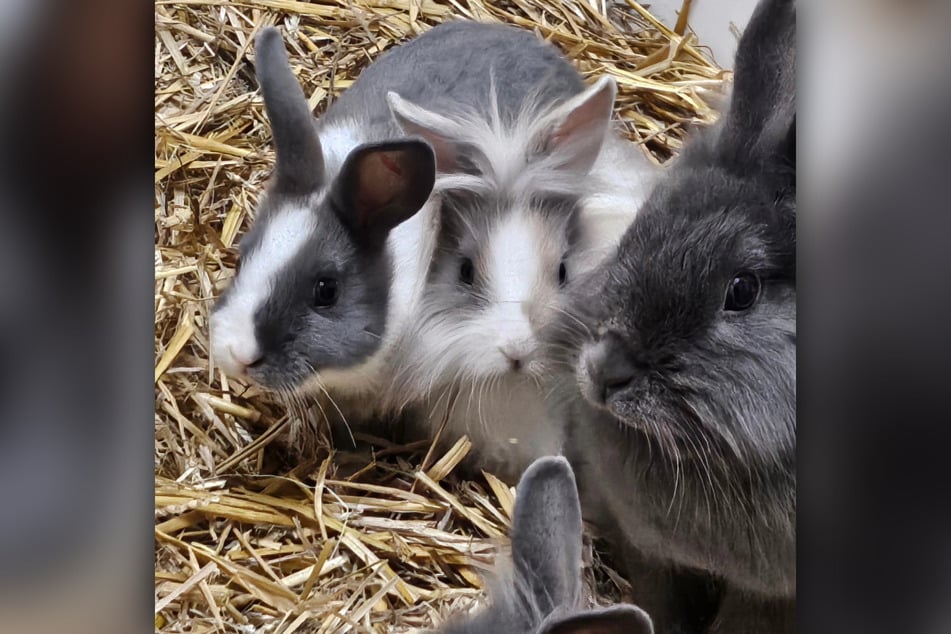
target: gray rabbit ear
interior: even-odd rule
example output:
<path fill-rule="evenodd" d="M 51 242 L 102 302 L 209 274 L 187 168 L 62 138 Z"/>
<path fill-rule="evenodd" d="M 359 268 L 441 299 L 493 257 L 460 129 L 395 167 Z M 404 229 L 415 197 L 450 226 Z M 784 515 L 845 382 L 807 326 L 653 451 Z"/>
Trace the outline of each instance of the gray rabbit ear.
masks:
<path fill-rule="evenodd" d="M 795 135 L 796 31 L 796 9 L 794 0 L 760 0 L 739 40 L 734 67 L 734 85 L 726 120 L 720 138 L 721 145 L 740 156 L 750 156 L 757 161 L 777 155 L 788 160 L 790 150 L 794 159 L 795 144 L 789 145 L 790 134 Z"/>
<path fill-rule="evenodd" d="M 274 184 L 278 191 L 290 194 L 307 194 L 319 189 L 324 179 L 323 155 L 312 114 L 300 85 L 290 67 L 280 32 L 274 27 L 263 28 L 256 38 L 255 69 L 272 129 L 277 158 Z"/>
<path fill-rule="evenodd" d="M 447 118 L 404 99 L 391 90 L 387 95 L 387 101 L 393 117 L 407 135 L 418 136 L 426 140 L 432 146 L 436 159 L 436 166 L 440 173 L 453 173 L 459 168 L 460 153 L 458 124 Z"/>
<path fill-rule="evenodd" d="M 795 180 L 796 151 L 796 115 L 794 111 L 788 120 L 778 119 L 774 121 L 774 128 L 767 129 L 762 136 L 757 153 L 775 163 L 780 163 L 789 168 L 793 181 Z"/>
<path fill-rule="evenodd" d="M 435 177 L 435 158 L 432 150 L 426 142 L 417 138 L 379 143 L 365 144 L 357 147 L 349 154 L 332 186 L 333 209 L 357 243 L 370 248 L 381 248 L 391 230 L 418 212 L 425 204 L 432 190 Z"/>
<path fill-rule="evenodd" d="M 653 634 L 653 626 L 650 617 L 642 609 L 629 605 L 618 606 L 585 612 L 554 620 L 544 625 L 538 634 Z"/>
<path fill-rule="evenodd" d="M 512 531 L 512 552 L 515 573 L 520 582 L 526 585 L 534 604 L 543 616 L 559 606 L 575 607 L 580 599 L 581 577 L 582 519 L 575 479 L 569 463 L 563 457 L 546 457 L 535 461 L 524 473 L 517 488 Z"/>
<path fill-rule="evenodd" d="M 533 136 L 533 145 L 537 153 L 551 157 L 555 162 L 557 168 L 583 174 L 588 172 L 596 160 L 611 124 L 612 112 L 617 90 L 615 80 L 605 75 L 582 93 L 561 104 L 543 118 Z"/>

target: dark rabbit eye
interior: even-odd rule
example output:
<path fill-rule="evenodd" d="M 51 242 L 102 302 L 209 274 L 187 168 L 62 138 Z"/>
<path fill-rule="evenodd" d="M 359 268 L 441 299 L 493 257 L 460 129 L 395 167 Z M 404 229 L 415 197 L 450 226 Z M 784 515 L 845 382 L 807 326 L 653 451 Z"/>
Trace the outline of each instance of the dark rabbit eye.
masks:
<path fill-rule="evenodd" d="M 756 301 L 759 295 L 761 286 L 759 278 L 755 274 L 748 272 L 739 272 L 729 283 L 724 304 L 724 309 L 728 311 L 741 311 L 749 309 Z"/>
<path fill-rule="evenodd" d="M 460 264 L 459 278 L 461 282 L 467 285 L 472 285 L 474 280 L 474 264 L 470 258 L 464 258 Z"/>
<path fill-rule="evenodd" d="M 336 303 L 339 293 L 337 280 L 330 278 L 321 278 L 316 283 L 314 289 L 314 306 L 320 308 L 330 307 Z"/>
<path fill-rule="evenodd" d="M 561 262 L 559 269 L 559 284 L 563 286 L 567 281 L 567 271 L 565 263 Z"/>

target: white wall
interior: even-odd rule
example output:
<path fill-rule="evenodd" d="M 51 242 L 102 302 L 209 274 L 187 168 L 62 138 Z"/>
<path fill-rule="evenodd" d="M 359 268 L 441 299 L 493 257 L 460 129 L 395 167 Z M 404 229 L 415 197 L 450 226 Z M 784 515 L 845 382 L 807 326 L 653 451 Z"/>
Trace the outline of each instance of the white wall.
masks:
<path fill-rule="evenodd" d="M 697 35 L 700 44 L 710 47 L 716 62 L 723 68 L 732 68 L 737 40 L 729 27 L 732 22 L 741 33 L 757 4 L 757 0 L 693 0 L 690 10 L 688 24 Z M 678 13 L 682 5 L 682 0 L 642 0 L 652 13 L 672 29 L 676 23 Z"/>

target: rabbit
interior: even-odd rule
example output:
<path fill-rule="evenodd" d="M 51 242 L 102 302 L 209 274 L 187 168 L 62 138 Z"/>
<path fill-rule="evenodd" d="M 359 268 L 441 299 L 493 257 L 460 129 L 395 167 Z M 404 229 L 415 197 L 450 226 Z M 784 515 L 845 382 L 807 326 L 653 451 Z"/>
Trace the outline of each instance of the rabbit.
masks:
<path fill-rule="evenodd" d="M 501 632 L 509 634 L 649 634 L 654 631 L 650 616 L 638 607 L 629 604 L 583 610 L 581 571 L 582 561 L 582 518 L 575 481 L 569 462 L 562 457 L 549 456 L 538 459 L 527 468 L 518 484 L 511 535 L 512 547 L 512 568 L 507 579 L 496 584 L 488 606 L 474 615 L 458 616 L 438 630 L 441 634 L 495 634 Z"/>
<path fill-rule="evenodd" d="M 659 631 L 675 631 L 676 611 L 664 606 L 680 573 L 709 575 L 719 609 L 708 630 L 726 632 L 791 631 L 795 598 L 796 402 L 795 4 L 790 0 L 761 0 L 738 44 L 732 95 L 719 124 L 690 139 L 677 159 L 659 179 L 612 254 L 600 266 L 573 285 L 571 315 L 550 332 L 562 355 L 550 389 L 551 418 L 568 417 L 566 451 L 576 471 L 586 518 L 605 533 L 626 564 L 629 576 L 642 582 L 636 600 L 652 614 Z M 644 571 L 655 568 L 663 589 L 650 588 Z"/>
<path fill-rule="evenodd" d="M 425 140 L 405 137 L 391 119 L 385 103 L 376 104 L 374 88 L 359 81 L 316 123 L 290 67 L 278 29 L 267 27 L 256 38 L 256 70 L 273 134 L 277 157 L 275 171 L 259 203 L 254 224 L 240 242 L 240 267 L 230 286 L 220 295 L 210 318 L 212 359 L 229 375 L 247 377 L 265 387 L 284 392 L 369 393 L 391 347 L 391 335 L 413 294 L 413 286 L 426 262 L 426 230 L 433 217 L 424 210 L 435 179 L 435 155 Z"/>
<path fill-rule="evenodd" d="M 415 406 L 427 434 L 434 435 L 445 420 L 446 430 L 440 437 L 448 444 L 467 433 L 474 446 L 474 466 L 488 470 L 512 483 L 535 457 L 561 451 L 562 432 L 547 424 L 542 380 L 546 358 L 537 334 L 560 312 L 566 282 L 589 269 L 610 251 L 643 199 L 652 168 L 640 150 L 612 133 L 611 116 L 617 86 L 606 76 L 586 88 L 579 73 L 554 48 L 531 33 L 510 27 L 458 23 L 448 26 L 441 35 L 461 39 L 459 58 L 432 61 L 440 72 L 453 67 L 464 78 L 473 62 L 471 50 L 483 50 L 492 75 L 471 84 L 472 93 L 426 95 L 413 101 L 400 90 L 389 93 L 388 101 L 404 133 L 426 139 L 434 149 L 438 171 L 433 196 L 440 201 L 440 221 L 434 254 L 417 309 L 401 336 L 402 359 L 389 385 L 387 401 L 395 411 Z"/>

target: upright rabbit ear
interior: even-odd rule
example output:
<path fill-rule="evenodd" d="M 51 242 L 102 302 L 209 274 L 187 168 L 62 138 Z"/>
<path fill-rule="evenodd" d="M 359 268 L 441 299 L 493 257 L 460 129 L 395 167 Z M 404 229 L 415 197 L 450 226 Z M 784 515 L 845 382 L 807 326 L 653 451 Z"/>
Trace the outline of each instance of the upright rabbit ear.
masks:
<path fill-rule="evenodd" d="M 785 159 L 794 158 L 795 144 L 789 144 L 790 134 L 795 135 L 796 31 L 796 9 L 794 0 L 760 0 L 739 42 L 735 59 L 733 92 L 720 139 L 721 147 L 740 156 L 751 156 L 756 160 L 779 155 Z"/>
<path fill-rule="evenodd" d="M 559 105 L 539 123 L 533 137 L 533 144 L 537 153 L 547 155 L 554 159 L 557 168 L 584 174 L 592 167 L 600 151 L 611 123 L 612 112 L 617 90 L 615 81 L 606 75 L 580 94 Z"/>
<path fill-rule="evenodd" d="M 443 116 L 425 109 L 402 98 L 396 93 L 391 91 L 387 95 L 388 104 L 395 119 L 407 135 L 418 136 L 426 140 L 432 146 L 436 159 L 436 166 L 439 172 L 448 173 L 455 172 L 459 168 L 460 148 L 457 140 L 459 136 L 456 123 Z"/>
<path fill-rule="evenodd" d="M 333 208 L 357 243 L 372 248 L 381 248 L 392 229 L 418 212 L 431 194 L 435 178 L 435 161 L 432 149 L 425 141 L 413 139 L 360 145 L 350 153 L 333 184 L 330 195 L 334 203 Z"/>
<path fill-rule="evenodd" d="M 546 457 L 535 461 L 524 473 L 518 486 L 512 529 L 512 551 L 515 574 L 531 593 L 533 602 L 543 616 L 559 606 L 574 608 L 580 599 L 581 577 L 582 518 L 575 480 L 569 463 L 562 457 Z"/>
<path fill-rule="evenodd" d="M 305 194 L 313 192 L 321 186 L 324 175 L 323 156 L 313 117 L 301 87 L 291 70 L 279 31 L 273 27 L 267 27 L 260 32 L 256 39 L 256 73 L 264 100 L 266 112 L 270 121 L 277 155 L 275 186 L 277 190 L 291 194 Z"/>
<path fill-rule="evenodd" d="M 653 626 L 650 617 L 642 609 L 629 605 L 621 605 L 613 607 L 585 612 L 554 620 L 544 625 L 538 634 L 653 634 Z"/>

